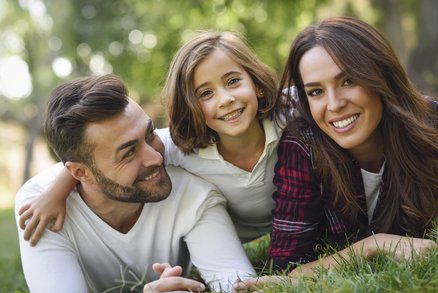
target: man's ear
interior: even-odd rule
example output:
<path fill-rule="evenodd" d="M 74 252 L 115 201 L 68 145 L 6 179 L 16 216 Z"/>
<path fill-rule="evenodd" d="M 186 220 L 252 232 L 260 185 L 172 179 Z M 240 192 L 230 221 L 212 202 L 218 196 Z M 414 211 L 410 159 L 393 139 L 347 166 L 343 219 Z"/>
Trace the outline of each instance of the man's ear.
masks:
<path fill-rule="evenodd" d="M 65 166 L 73 177 L 78 181 L 85 183 L 89 183 L 92 182 L 93 177 L 91 172 L 89 168 L 83 164 L 82 163 L 72 162 L 69 161 L 65 163 Z"/>

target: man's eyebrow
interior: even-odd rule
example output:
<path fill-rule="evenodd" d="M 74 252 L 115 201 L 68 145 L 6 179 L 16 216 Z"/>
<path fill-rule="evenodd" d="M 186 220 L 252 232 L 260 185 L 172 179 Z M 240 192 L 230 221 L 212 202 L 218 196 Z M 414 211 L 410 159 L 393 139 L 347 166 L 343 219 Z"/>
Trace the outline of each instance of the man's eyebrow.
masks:
<path fill-rule="evenodd" d="M 134 139 L 124 143 L 117 147 L 116 152 L 116 154 L 125 149 L 138 143 L 139 141 L 138 139 Z M 147 119 L 146 124 L 146 132 L 144 133 L 148 133 L 154 130 L 154 127 L 152 119 Z"/>
<path fill-rule="evenodd" d="M 343 71 L 339 72 L 334 78 L 335 80 L 339 80 L 343 78 L 347 74 Z M 322 85 L 321 84 L 320 82 L 310 82 L 305 84 L 304 83 L 304 87 L 310 87 Z"/>
<path fill-rule="evenodd" d="M 116 154 L 125 149 L 129 147 L 138 143 L 138 139 L 134 139 L 124 143 L 118 147 L 117 146 L 116 153 Z"/>

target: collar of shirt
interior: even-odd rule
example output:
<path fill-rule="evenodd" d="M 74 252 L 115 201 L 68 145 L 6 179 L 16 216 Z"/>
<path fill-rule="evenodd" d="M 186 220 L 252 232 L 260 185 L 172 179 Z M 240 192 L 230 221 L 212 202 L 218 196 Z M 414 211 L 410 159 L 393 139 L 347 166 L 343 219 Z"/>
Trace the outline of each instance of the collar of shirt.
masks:
<path fill-rule="evenodd" d="M 265 144 L 264 153 L 266 153 L 266 149 L 269 145 L 273 144 L 277 145 L 281 136 L 281 131 L 280 127 L 278 127 L 276 123 L 270 119 L 264 119 L 262 123 L 263 123 L 263 127 L 265 132 Z M 208 159 L 214 159 L 223 160 L 223 159 L 217 148 L 217 144 L 216 143 L 204 148 L 200 148 L 195 150 L 201 158 Z"/>

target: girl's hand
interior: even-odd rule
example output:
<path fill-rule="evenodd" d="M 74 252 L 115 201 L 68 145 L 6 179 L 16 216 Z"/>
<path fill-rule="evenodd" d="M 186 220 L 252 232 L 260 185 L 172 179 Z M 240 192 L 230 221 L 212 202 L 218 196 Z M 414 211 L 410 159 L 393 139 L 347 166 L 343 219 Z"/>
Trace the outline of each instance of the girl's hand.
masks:
<path fill-rule="evenodd" d="M 51 231 L 56 232 L 62 229 L 64 222 L 66 210 L 66 203 L 65 198 L 59 198 L 55 196 L 51 196 L 50 191 L 45 192 L 31 203 L 22 206 L 18 212 L 20 216 L 19 223 L 20 228 L 24 230 L 24 239 L 29 242 L 31 246 L 35 246 L 41 237 L 46 227 L 48 227 Z"/>

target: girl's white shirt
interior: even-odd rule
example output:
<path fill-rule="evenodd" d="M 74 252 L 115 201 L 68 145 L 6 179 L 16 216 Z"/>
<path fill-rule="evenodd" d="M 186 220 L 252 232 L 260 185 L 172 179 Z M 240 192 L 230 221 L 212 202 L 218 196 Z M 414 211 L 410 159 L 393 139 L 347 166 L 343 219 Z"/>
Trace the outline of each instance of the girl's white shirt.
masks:
<path fill-rule="evenodd" d="M 251 172 L 245 171 L 223 159 L 218 151 L 216 143 L 204 148 L 196 149 L 193 153 L 186 155 L 176 146 L 170 136 L 168 128 L 155 130 L 157 134 L 161 138 L 165 146 L 164 163 L 182 167 L 192 173 L 216 185 L 222 192 L 227 200 L 227 208 L 242 242 L 250 241 L 271 232 L 272 224 L 272 210 L 275 204 L 272 195 L 275 190 L 273 182 L 274 168 L 278 158 L 276 150 L 282 133 L 281 128 L 276 123 L 269 119 L 265 119 L 262 124 L 265 132 L 265 145 L 264 150 L 256 165 Z"/>

